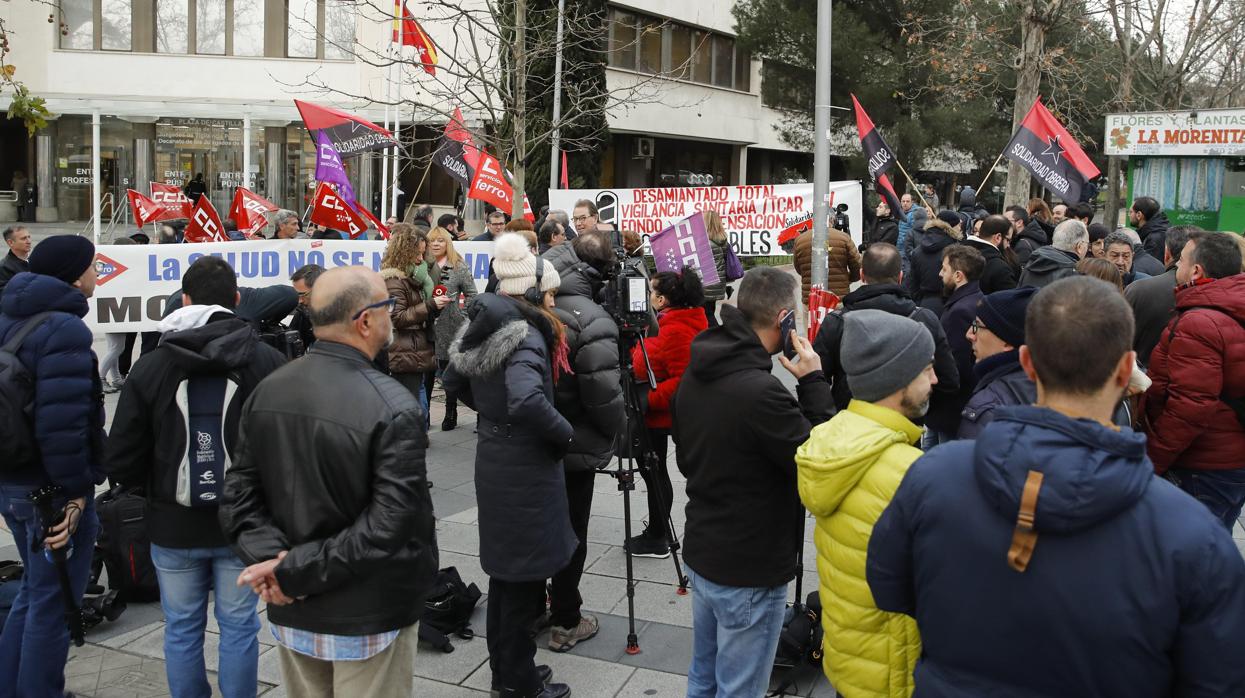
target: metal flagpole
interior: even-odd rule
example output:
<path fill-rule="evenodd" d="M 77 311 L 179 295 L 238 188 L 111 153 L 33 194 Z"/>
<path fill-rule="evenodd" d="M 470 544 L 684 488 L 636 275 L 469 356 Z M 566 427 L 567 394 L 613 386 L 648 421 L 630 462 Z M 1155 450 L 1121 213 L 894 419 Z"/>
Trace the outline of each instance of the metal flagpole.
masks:
<path fill-rule="evenodd" d="M 831 108 L 831 35 L 832 17 L 831 0 L 818 0 L 816 44 L 815 128 L 813 230 L 811 282 L 814 287 L 825 286 L 827 279 L 827 250 L 829 215 L 829 135 Z"/>
<path fill-rule="evenodd" d="M 390 156 L 388 148 L 381 150 L 380 204 L 378 210 L 379 216 L 383 221 L 386 217 L 386 213 L 388 198 L 388 184 L 389 160 Z M 385 75 L 386 86 L 385 103 L 384 128 L 391 133 L 390 108 L 390 103 L 392 99 L 392 63 L 387 68 Z M 392 41 L 386 55 L 392 59 Z"/>
<path fill-rule="evenodd" d="M 397 48 L 395 52 L 397 69 L 397 97 L 394 108 L 394 126 L 393 133 L 397 144 L 393 150 L 393 161 L 390 174 L 392 186 L 391 195 L 391 215 L 398 217 L 398 188 L 400 164 L 401 140 L 400 134 L 401 126 L 401 109 L 403 73 L 401 62 L 403 41 L 402 30 L 400 23 L 404 10 L 401 0 L 395 0 L 394 22 L 393 27 L 398 36 Z"/>
<path fill-rule="evenodd" d="M 92 194 L 93 235 L 95 245 L 99 244 L 101 232 L 101 157 L 100 134 L 101 119 L 99 108 L 92 111 L 92 178 L 91 182 Z"/>
<path fill-rule="evenodd" d="M 554 74 L 554 87 L 549 190 L 557 189 L 559 182 L 559 169 L 561 164 L 560 153 L 560 131 L 563 53 L 564 22 L 565 0 L 559 0 L 556 33 L 556 48 Z"/>

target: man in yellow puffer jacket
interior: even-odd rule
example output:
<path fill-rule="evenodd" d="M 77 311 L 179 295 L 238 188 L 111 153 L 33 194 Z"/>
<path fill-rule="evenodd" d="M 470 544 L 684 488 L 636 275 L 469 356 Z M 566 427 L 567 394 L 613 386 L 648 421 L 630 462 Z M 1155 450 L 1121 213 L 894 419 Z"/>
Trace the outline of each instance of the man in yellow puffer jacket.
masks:
<path fill-rule="evenodd" d="M 922 454 L 914 445 L 923 432 L 912 420 L 925 415 L 936 379 L 933 368 L 935 344 L 928 330 L 917 321 L 876 310 L 860 310 L 844 315 L 842 360 L 854 398 L 845 410 L 815 429 L 797 452 L 799 494 L 805 506 L 818 519 L 815 536 L 822 608 L 824 671 L 839 694 L 853 698 L 907 698 L 914 690 L 913 670 L 922 648 L 915 620 L 907 616 L 878 610 L 866 580 L 867 550 L 873 527 L 890 501 L 911 464 Z"/>

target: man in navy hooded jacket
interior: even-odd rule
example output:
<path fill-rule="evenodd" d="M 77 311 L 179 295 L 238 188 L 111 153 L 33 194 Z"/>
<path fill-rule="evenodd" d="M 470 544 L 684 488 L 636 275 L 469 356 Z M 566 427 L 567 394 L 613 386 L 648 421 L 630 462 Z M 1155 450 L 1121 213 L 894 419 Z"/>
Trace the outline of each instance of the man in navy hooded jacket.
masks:
<path fill-rule="evenodd" d="M 75 597 L 81 599 L 87 583 L 98 526 L 93 497 L 95 484 L 102 482 L 103 395 L 89 329 L 83 321 L 96 281 L 93 243 L 77 236 L 53 236 L 39 243 L 29 257 L 30 271 L 17 274 L 6 287 L 0 307 L 0 345 L 10 342 L 33 317 L 47 313 L 24 339 L 16 355 L 34 380 L 33 429 L 40 458 L 16 467 L 7 463 L 0 470 L 0 512 L 13 536 L 24 567 L 22 584 L 0 636 L 0 698 L 58 698 L 64 694 L 64 668 L 68 654 L 69 638 L 57 569 L 41 552 L 44 545 L 55 548 L 70 546 L 69 578 Z M 47 484 L 61 487 L 53 506 L 67 515 L 46 539 L 29 495 Z"/>
<path fill-rule="evenodd" d="M 1238 656 L 1245 643 L 1245 562 L 1224 527 L 1204 506 L 1152 472 L 1143 435 L 1109 423 L 1133 371 L 1132 317 L 1119 291 L 1097 279 L 1072 276 L 1039 291 L 1028 307 L 1021 363 L 1038 386 L 1037 406 L 1005 406 L 975 441 L 957 441 L 936 448 L 913 464 L 873 531 L 868 552 L 867 579 L 878 608 L 916 618 L 924 651 L 914 672 L 917 696 L 1245 696 L 1245 665 Z"/>

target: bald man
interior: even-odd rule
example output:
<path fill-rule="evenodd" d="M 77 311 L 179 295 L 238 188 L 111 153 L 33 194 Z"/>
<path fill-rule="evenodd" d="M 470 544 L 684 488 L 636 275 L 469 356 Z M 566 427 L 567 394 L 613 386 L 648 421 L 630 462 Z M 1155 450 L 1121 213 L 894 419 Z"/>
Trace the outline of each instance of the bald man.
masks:
<path fill-rule="evenodd" d="M 401 384 L 375 369 L 371 361 L 392 341 L 391 299 L 379 274 L 360 266 L 325 271 L 311 291 L 308 313 L 318 340 L 306 355 L 277 371 L 259 385 L 243 412 L 244 429 L 233 468 L 227 472 L 220 518 L 235 552 L 249 565 L 237 582 L 250 585 L 266 601 L 286 686 L 291 695 L 412 695 L 417 616 L 438 568 L 432 505 L 426 484 L 425 450 L 428 444 L 422 407 Z"/>

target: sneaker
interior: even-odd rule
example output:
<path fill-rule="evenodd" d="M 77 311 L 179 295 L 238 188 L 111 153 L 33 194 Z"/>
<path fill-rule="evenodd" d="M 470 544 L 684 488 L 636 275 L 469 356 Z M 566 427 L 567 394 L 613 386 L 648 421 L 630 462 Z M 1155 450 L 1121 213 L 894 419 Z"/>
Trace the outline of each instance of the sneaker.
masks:
<path fill-rule="evenodd" d="M 569 698 L 571 695 L 571 690 L 568 685 L 559 683 L 551 683 L 544 686 L 538 693 L 528 696 L 523 696 L 517 692 L 509 691 L 502 691 L 497 694 L 503 698 Z"/>
<path fill-rule="evenodd" d="M 653 529 L 646 529 L 644 532 L 627 540 L 624 545 L 625 551 L 634 557 L 644 557 L 658 559 L 668 558 L 670 554 L 670 545 L 663 537 L 649 533 Z"/>
<path fill-rule="evenodd" d="M 548 685 L 551 680 L 553 672 L 551 668 L 547 665 L 537 665 L 535 668 L 543 687 Z M 490 688 L 490 694 L 491 698 L 500 698 L 502 691 L 495 679 Z"/>
<path fill-rule="evenodd" d="M 551 630 L 550 640 L 548 646 L 550 650 L 557 652 L 567 652 L 577 644 L 590 639 L 599 632 L 599 623 L 596 617 L 586 613 L 581 615 L 579 623 L 573 628 L 553 626 Z"/>
<path fill-rule="evenodd" d="M 121 390 L 121 386 L 120 382 L 110 382 L 106 380 L 101 380 L 102 392 L 106 394 L 113 394 L 117 393 Z"/>

